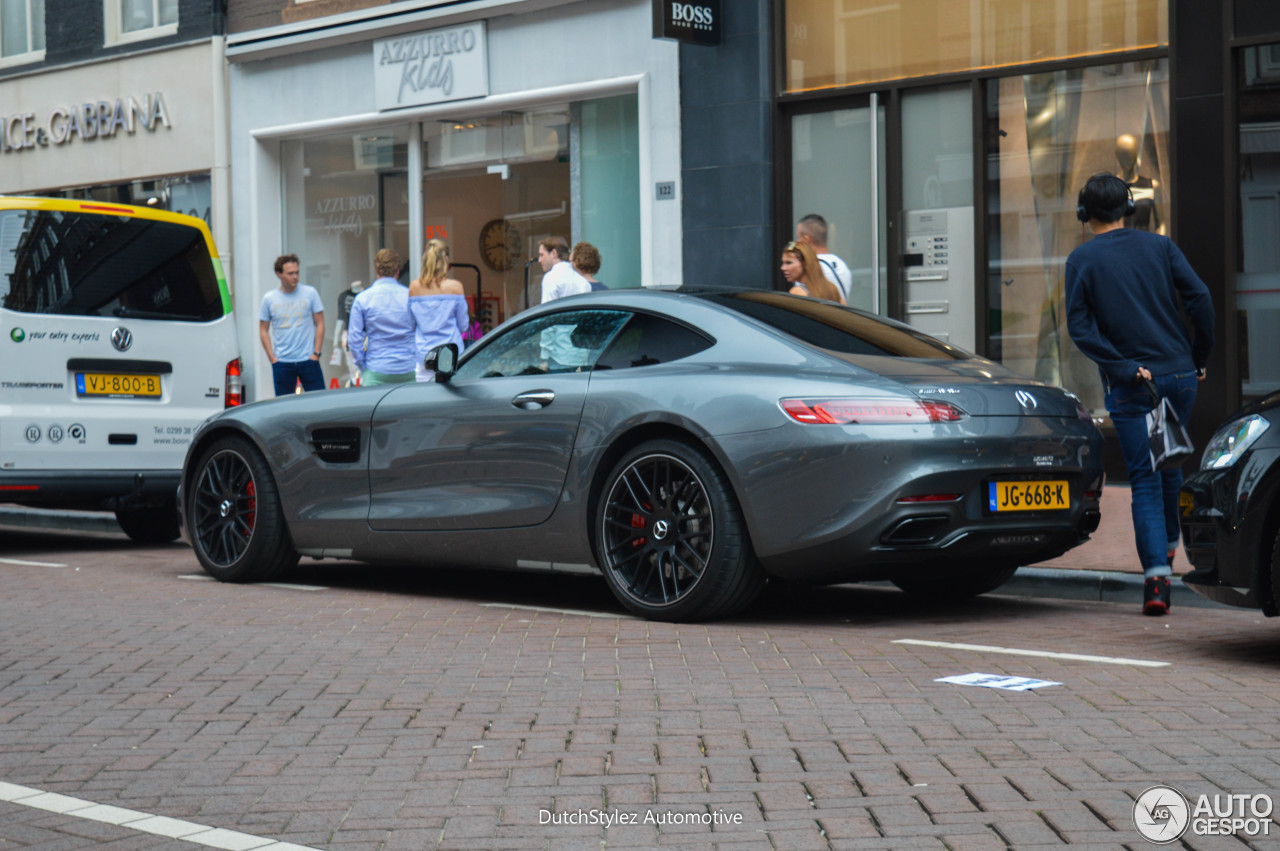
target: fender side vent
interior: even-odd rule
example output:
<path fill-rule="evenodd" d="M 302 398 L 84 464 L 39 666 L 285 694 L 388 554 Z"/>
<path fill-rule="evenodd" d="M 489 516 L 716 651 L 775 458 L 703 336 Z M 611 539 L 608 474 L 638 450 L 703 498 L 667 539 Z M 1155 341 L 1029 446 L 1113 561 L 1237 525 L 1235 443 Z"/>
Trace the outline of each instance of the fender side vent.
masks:
<path fill-rule="evenodd" d="M 354 463 L 360 459 L 360 432 L 358 428 L 350 427 L 337 427 L 333 428 L 318 428 L 312 431 L 311 443 L 318 457 L 325 462 L 334 463 Z"/>

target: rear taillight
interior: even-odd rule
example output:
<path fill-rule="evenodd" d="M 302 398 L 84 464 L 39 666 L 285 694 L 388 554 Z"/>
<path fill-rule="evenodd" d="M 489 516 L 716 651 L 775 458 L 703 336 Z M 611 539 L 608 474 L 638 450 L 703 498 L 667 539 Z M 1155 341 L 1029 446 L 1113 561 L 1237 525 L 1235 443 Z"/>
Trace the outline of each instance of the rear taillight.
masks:
<path fill-rule="evenodd" d="M 225 382 L 224 407 L 228 408 L 241 405 L 243 401 L 242 395 L 241 362 L 238 358 L 227 363 L 225 373 Z"/>
<path fill-rule="evenodd" d="M 950 403 L 923 400 L 837 399 L 818 400 L 808 399 L 784 399 L 779 402 L 781 408 L 796 421 L 807 424 L 913 424 L 953 422 L 966 417 L 965 412 Z"/>

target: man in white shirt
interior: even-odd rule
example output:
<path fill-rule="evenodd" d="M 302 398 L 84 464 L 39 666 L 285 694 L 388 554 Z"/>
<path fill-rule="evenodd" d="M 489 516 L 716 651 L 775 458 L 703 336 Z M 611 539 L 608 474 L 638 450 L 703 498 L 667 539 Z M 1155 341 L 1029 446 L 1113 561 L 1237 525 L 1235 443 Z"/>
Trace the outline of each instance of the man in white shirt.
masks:
<path fill-rule="evenodd" d="M 828 224 L 823 216 L 816 214 L 809 214 L 800 219 L 796 227 L 796 241 L 810 244 L 819 260 L 825 277 L 839 289 L 844 302 L 848 305 L 852 284 L 852 273 L 842 259 L 829 251 L 827 246 L 828 232 Z M 854 305 L 869 309 L 871 305 Z"/>
<path fill-rule="evenodd" d="M 541 285 L 541 303 L 546 303 L 557 298 L 590 292 L 592 287 L 587 280 L 575 271 L 569 261 L 570 251 L 569 245 L 563 237 L 553 236 L 540 241 L 539 248 L 538 261 L 544 273 Z"/>
<path fill-rule="evenodd" d="M 592 292 L 590 283 L 574 269 L 569 261 L 570 251 L 569 245 L 563 237 L 553 236 L 540 241 L 538 260 L 544 272 L 541 285 L 541 300 L 543 304 L 562 297 Z M 548 371 L 561 371 L 585 366 L 587 353 L 572 345 L 571 336 L 571 327 L 566 325 L 546 329 L 542 332 L 541 347 L 542 358 L 548 361 Z"/>

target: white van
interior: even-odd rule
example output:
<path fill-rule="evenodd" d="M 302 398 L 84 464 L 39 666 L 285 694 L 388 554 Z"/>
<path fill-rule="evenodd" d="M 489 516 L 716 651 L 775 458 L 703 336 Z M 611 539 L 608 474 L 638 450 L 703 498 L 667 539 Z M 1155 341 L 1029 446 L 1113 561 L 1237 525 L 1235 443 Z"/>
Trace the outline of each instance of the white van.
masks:
<path fill-rule="evenodd" d="M 241 367 L 230 293 L 209 231 L 203 220 L 160 210 L 72 200 L 0 197 L 0 440 L 0 501 L 38 507 L 113 510 L 123 530 L 137 542 L 167 542 L 179 536 L 176 491 L 185 454 L 195 428 L 212 413 L 241 403 Z"/>

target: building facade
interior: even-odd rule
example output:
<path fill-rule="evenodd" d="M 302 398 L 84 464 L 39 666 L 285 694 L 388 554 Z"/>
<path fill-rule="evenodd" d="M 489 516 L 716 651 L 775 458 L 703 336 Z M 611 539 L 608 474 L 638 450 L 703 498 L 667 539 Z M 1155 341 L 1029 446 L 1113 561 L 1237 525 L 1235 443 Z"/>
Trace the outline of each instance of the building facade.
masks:
<path fill-rule="evenodd" d="M 677 199 L 680 168 L 678 46 L 652 38 L 649 0 L 531 0 L 456 2 L 416 0 L 371 5 L 281 1 L 232 4 L 228 16 L 235 225 L 239 328 L 256 399 L 271 391 L 269 366 L 257 344 L 257 303 L 277 283 L 271 267 L 278 254 L 297 253 L 304 282 L 320 290 L 330 333 L 322 357 L 328 384 L 345 385 L 350 375 L 341 344 L 342 296 L 372 281 L 374 253 L 392 247 L 405 259 L 401 280 L 417 277 L 426 241 L 437 237 L 450 243 L 455 275 L 470 296 L 475 320 L 489 328 L 540 300 L 539 240 L 554 236 L 595 244 L 604 260 L 598 277 L 611 287 L 680 285 L 681 205 Z"/>
<path fill-rule="evenodd" d="M 230 252 L 229 146 L 221 3 L 203 0 L 9 0 L 0 16 L 0 193 L 40 195 L 156 206 L 201 217 L 209 223 L 221 249 Z"/>
<path fill-rule="evenodd" d="M 1130 184 L 1138 210 L 1127 225 L 1173 236 L 1208 285 L 1217 311 L 1217 344 L 1191 427 L 1199 446 L 1238 405 L 1280 389 L 1280 253 L 1280 7 L 1267 0 L 1128 0 L 1106 4 L 1079 0 L 898 0 L 751 0 L 722 9 L 727 36 L 719 46 L 682 45 L 686 280 L 714 278 L 703 247 L 718 245 L 729 284 L 781 288 L 777 257 L 801 216 L 817 212 L 829 221 L 832 249 L 854 270 L 852 305 L 907 322 L 1010 367 L 1075 391 L 1109 431 L 1098 372 L 1068 338 L 1064 305 L 1065 257 L 1088 237 L 1075 216 L 1077 190 L 1092 173 L 1109 170 Z M 737 113 L 742 144 L 713 146 L 717 122 L 698 119 L 716 111 Z M 767 91 L 767 131 L 747 116 Z M 701 197 L 708 190 L 733 197 L 729 204 Z M 763 190 L 750 179 L 761 171 L 773 178 Z M 734 243 L 746 234 L 761 234 L 760 245 Z M 742 79 L 752 65 L 759 69 L 755 87 Z"/>

